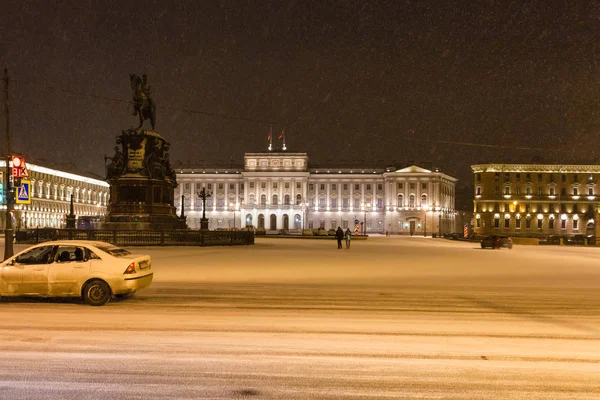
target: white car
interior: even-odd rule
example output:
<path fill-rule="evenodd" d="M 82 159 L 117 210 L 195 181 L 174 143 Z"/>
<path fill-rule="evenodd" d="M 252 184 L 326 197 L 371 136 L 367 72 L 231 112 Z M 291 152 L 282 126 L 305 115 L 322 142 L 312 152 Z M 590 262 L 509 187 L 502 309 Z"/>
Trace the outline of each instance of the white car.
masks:
<path fill-rule="evenodd" d="M 149 286 L 153 278 L 151 267 L 151 257 L 147 255 L 132 255 L 128 251 L 108 243 L 95 241 L 64 240 L 41 243 L 31 247 L 6 260 L 0 264 L 0 296 L 82 297 L 86 303 L 95 306 L 105 305 L 113 296 L 132 294 L 137 290 Z"/>

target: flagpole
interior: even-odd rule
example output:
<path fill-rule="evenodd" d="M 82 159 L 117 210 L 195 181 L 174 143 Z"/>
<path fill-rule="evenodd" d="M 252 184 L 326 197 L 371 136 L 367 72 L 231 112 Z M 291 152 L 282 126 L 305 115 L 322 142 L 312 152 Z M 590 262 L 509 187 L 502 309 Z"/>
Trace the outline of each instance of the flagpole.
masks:
<path fill-rule="evenodd" d="M 270 125 L 269 134 L 269 146 L 268 150 L 271 151 L 272 151 L 272 124 Z"/>

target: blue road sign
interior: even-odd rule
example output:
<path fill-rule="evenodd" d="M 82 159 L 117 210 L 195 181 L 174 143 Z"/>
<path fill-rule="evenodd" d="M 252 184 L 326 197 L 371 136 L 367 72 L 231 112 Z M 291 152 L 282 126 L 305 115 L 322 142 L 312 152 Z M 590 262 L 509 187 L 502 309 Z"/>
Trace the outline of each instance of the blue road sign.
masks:
<path fill-rule="evenodd" d="M 17 194 L 16 203 L 19 204 L 31 204 L 30 191 L 30 181 L 28 180 L 23 179 L 21 182 L 21 186 L 16 188 L 17 190 Z"/>

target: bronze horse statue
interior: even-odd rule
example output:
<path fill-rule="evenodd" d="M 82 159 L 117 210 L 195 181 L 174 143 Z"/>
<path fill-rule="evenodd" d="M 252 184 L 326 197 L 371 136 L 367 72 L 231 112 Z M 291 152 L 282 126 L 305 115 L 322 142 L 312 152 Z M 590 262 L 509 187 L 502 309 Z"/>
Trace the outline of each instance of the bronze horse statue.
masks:
<path fill-rule="evenodd" d="M 151 97 L 150 88 L 147 81 L 147 76 L 145 75 L 141 78 L 134 74 L 130 74 L 130 81 L 133 94 L 133 105 L 134 107 L 133 116 L 139 116 L 140 123 L 138 129 L 142 127 L 144 121 L 149 119 L 153 130 L 155 126 L 155 106 Z"/>

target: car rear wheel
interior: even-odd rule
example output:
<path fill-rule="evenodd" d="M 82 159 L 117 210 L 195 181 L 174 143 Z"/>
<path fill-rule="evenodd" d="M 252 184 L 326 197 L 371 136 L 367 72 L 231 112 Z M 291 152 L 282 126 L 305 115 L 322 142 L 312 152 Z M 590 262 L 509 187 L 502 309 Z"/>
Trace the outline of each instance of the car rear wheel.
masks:
<path fill-rule="evenodd" d="M 481 244 L 481 248 L 484 249 L 485 249 L 486 246 L 482 243 Z"/>
<path fill-rule="evenodd" d="M 84 303 L 94 306 L 101 306 L 105 304 L 110 300 L 111 294 L 110 288 L 108 284 L 101 280 L 93 280 L 86 285 L 83 293 Z"/>

